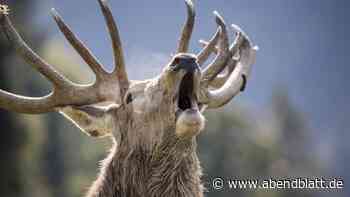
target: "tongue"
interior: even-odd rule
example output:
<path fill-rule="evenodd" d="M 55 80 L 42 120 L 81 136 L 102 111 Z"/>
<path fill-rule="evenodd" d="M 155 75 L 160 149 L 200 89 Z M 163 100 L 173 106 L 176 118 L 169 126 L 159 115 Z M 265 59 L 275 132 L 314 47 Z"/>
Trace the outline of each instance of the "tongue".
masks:
<path fill-rule="evenodd" d="M 188 95 L 182 94 L 180 92 L 180 96 L 178 102 L 178 107 L 183 110 L 191 108 L 192 104 L 192 100 Z"/>

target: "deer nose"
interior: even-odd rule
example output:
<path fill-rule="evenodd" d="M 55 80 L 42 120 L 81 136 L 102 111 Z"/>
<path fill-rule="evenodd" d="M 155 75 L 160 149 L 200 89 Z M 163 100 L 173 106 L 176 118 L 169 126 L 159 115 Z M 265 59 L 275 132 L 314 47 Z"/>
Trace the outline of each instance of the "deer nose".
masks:
<path fill-rule="evenodd" d="M 179 70 L 181 69 L 186 71 L 187 72 L 191 72 L 191 73 L 195 72 L 195 71 L 200 69 L 200 68 L 197 62 L 193 59 L 184 59 L 180 61 L 178 65 L 177 63 L 175 70 Z"/>

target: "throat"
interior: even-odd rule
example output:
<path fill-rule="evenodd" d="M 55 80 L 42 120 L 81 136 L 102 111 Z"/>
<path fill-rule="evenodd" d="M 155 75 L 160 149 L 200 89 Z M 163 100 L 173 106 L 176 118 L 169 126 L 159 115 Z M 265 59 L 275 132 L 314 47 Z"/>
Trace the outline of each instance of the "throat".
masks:
<path fill-rule="evenodd" d="M 198 197 L 202 196 L 202 186 L 200 182 L 201 170 L 195 150 L 196 147 L 194 139 L 185 143 L 169 142 L 168 146 L 162 144 L 155 148 L 151 151 L 145 150 L 141 147 L 136 147 L 132 150 L 121 147 L 114 146 L 109 156 L 103 163 L 100 175 L 91 188 L 87 196 L 88 197 L 113 196 L 125 196 L 144 197 L 163 196 L 176 197 L 191 196 Z M 185 152 L 181 151 L 175 151 L 179 149 L 173 146 L 181 146 L 186 149 Z"/>

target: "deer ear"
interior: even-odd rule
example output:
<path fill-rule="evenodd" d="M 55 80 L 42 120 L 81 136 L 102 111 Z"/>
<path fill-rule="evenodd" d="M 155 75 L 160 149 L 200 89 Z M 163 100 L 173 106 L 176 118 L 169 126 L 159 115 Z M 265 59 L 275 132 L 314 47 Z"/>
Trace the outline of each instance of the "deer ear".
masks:
<path fill-rule="evenodd" d="M 71 121 L 86 134 L 93 137 L 103 137 L 111 134 L 114 126 L 113 117 L 111 113 L 112 109 L 116 107 L 114 104 L 106 107 L 96 106 L 91 105 L 85 106 L 70 106 L 64 107 L 59 109 L 60 113 L 64 115 L 67 119 Z"/>

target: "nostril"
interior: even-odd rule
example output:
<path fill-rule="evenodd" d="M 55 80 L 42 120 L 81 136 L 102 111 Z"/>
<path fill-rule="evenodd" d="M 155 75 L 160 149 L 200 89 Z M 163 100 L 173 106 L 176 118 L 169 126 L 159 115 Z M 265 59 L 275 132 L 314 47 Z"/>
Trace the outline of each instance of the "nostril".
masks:
<path fill-rule="evenodd" d="M 175 58 L 174 59 L 171 65 L 169 66 L 174 67 L 175 67 L 179 65 L 180 61 L 180 58 L 177 57 Z"/>

